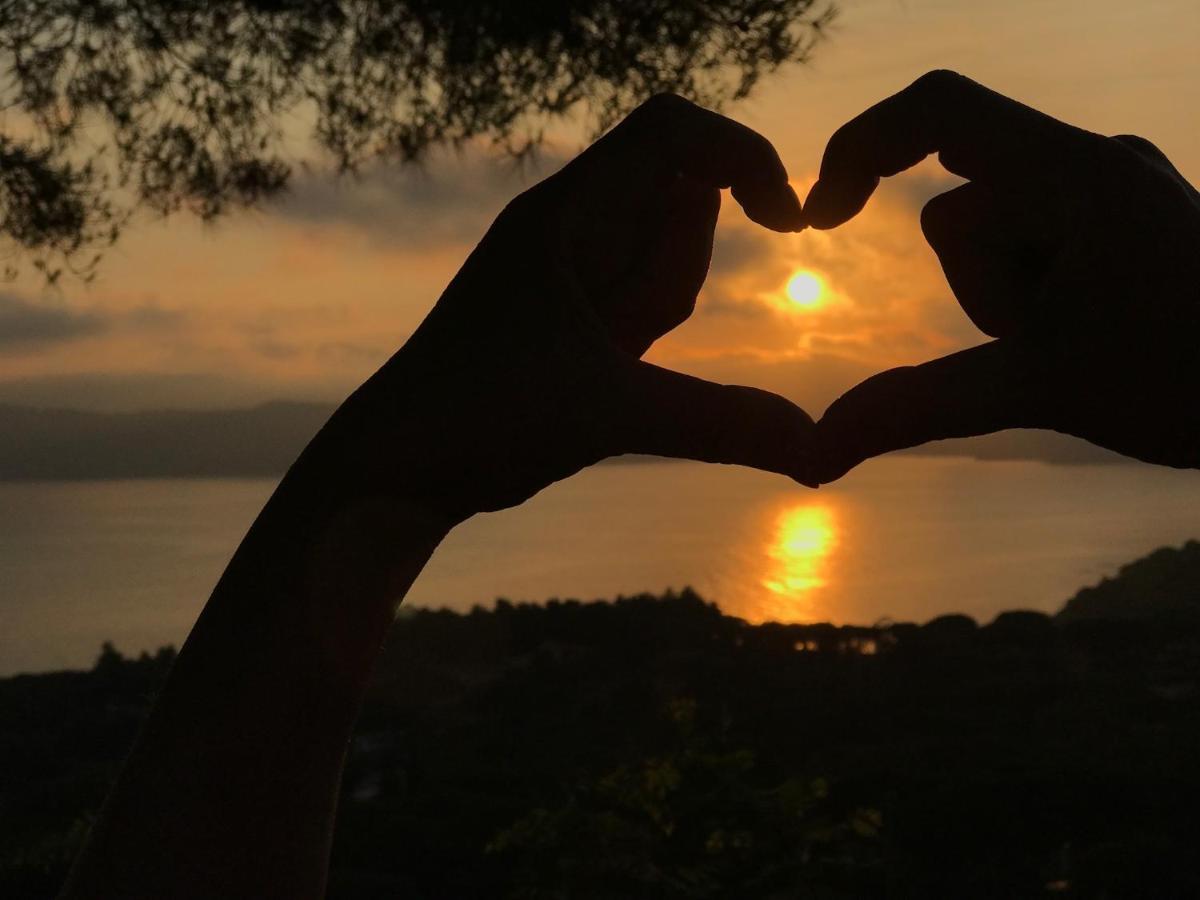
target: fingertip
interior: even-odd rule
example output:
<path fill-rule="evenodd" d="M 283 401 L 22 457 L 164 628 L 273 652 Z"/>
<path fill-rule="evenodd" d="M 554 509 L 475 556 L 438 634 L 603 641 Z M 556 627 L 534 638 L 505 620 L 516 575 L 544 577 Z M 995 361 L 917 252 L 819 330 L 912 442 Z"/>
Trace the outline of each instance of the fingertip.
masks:
<path fill-rule="evenodd" d="M 796 205 L 789 229 L 789 233 L 801 233 L 809 227 L 804 206 L 801 203 L 793 188 L 789 184 L 789 190 L 796 199 Z"/>
<path fill-rule="evenodd" d="M 839 480 L 863 461 L 860 459 L 851 463 L 847 463 L 843 461 L 839 461 L 835 464 L 831 462 L 825 464 L 825 467 L 819 470 L 816 477 L 820 485 L 825 485 L 830 484 Z"/>
<path fill-rule="evenodd" d="M 855 466 L 860 460 L 848 462 L 846 458 L 846 447 L 835 441 L 831 447 L 829 410 L 816 425 L 812 449 L 812 478 L 819 484 L 828 484 L 838 480 Z"/>
<path fill-rule="evenodd" d="M 801 230 L 804 226 L 803 208 L 793 188 L 786 182 L 756 186 L 735 185 L 732 190 L 732 194 L 750 219 L 771 230 L 783 233 L 790 233 Z"/>
<path fill-rule="evenodd" d="M 819 230 L 826 230 L 839 226 L 860 212 L 879 183 L 879 178 L 871 178 L 861 184 L 849 185 L 835 185 L 828 181 L 818 180 L 811 188 L 803 205 L 803 223 Z"/>
<path fill-rule="evenodd" d="M 794 189 L 790 183 L 785 183 L 780 194 L 781 211 L 785 214 L 787 230 L 793 232 L 802 230 L 804 226 L 804 214 L 803 207 Z"/>
<path fill-rule="evenodd" d="M 855 386 L 832 403 L 818 423 L 817 451 L 822 460 L 821 482 L 829 483 L 872 457 L 934 441 L 980 435 L 1016 427 L 1047 427 L 1045 414 L 1039 406 L 1050 386 L 1043 373 L 1039 348 L 1028 348 L 1000 339 L 915 366 L 902 367 L 877 373 Z"/>
<path fill-rule="evenodd" d="M 820 486 L 821 459 L 818 425 L 806 411 L 793 405 L 795 428 L 790 439 L 782 447 L 786 456 L 784 473 L 803 486 L 814 489 Z"/>
<path fill-rule="evenodd" d="M 811 188 L 803 204 L 805 223 L 817 229 L 822 230 L 834 227 L 843 221 L 837 217 L 836 208 L 831 191 L 826 183 L 818 180 Z"/>

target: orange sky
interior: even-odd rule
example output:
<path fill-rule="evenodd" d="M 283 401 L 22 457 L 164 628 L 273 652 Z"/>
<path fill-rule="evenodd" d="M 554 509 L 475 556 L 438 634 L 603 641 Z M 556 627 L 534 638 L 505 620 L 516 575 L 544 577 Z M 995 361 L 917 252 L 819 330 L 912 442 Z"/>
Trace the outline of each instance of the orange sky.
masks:
<path fill-rule="evenodd" d="M 527 179 L 509 165 L 470 154 L 460 160 L 436 160 L 423 171 L 381 173 L 354 186 L 302 180 L 289 201 L 266 210 L 236 215 L 210 228 L 185 219 L 136 225 L 108 258 L 95 285 L 68 284 L 49 294 L 31 277 L 0 288 L 0 321 L 33 323 L 0 338 L 0 400 L 106 408 L 247 404 L 275 397 L 337 399 L 373 371 L 415 327 L 495 212 Z M 1141 133 L 1158 143 L 1193 182 L 1200 181 L 1200 4 L 1193 0 L 841 0 L 842 16 L 811 64 L 768 79 L 751 99 L 727 111 L 774 139 L 802 196 L 813 179 L 825 139 L 841 122 L 933 67 L 954 68 L 990 86 L 1095 131 Z M 930 162 L 886 185 L 859 219 L 834 232 L 779 236 L 753 229 L 731 203 L 723 211 L 713 271 L 695 317 L 651 352 L 654 361 L 708 377 L 754 384 L 787 393 L 817 414 L 841 391 L 872 370 L 940 355 L 980 339 L 950 297 L 916 221 L 923 201 L 952 182 Z M 820 274 L 827 288 L 821 304 L 805 310 L 787 303 L 783 286 L 801 268 Z M 547 167 L 580 143 L 567 128 L 545 155 Z"/>

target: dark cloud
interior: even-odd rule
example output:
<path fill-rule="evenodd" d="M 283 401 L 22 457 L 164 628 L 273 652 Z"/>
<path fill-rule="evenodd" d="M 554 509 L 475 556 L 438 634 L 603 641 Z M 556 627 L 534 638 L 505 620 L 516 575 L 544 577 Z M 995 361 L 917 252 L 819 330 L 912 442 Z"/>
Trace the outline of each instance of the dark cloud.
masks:
<path fill-rule="evenodd" d="M 318 344 L 312 349 L 316 358 L 337 363 L 351 362 L 356 363 L 365 362 L 378 366 L 383 364 L 395 351 L 395 342 L 362 343 L 349 341 L 330 341 Z"/>
<path fill-rule="evenodd" d="M 797 403 L 812 415 L 817 416 L 835 399 L 855 384 L 874 373 L 873 368 L 858 361 L 833 353 L 817 353 L 801 357 L 767 359 L 745 354 L 731 354 L 680 364 L 675 367 L 697 376 L 723 383 L 749 385 L 781 394 Z"/>
<path fill-rule="evenodd" d="M 726 316 L 749 320 L 768 319 L 778 314 L 769 304 L 748 294 L 744 284 L 746 279 L 737 277 L 748 274 L 758 277 L 784 277 L 784 265 L 779 254 L 779 235 L 754 227 L 720 227 L 717 232 L 708 277 L 696 310 L 700 315 Z"/>
<path fill-rule="evenodd" d="M 268 476 L 282 474 L 333 410 L 326 403 L 274 403 L 232 410 L 164 410 L 141 412 L 105 413 L 0 405 L 0 480 L 221 476 Z"/>
<path fill-rule="evenodd" d="M 748 321 L 762 321 L 777 317 L 778 313 L 762 301 L 751 298 L 742 298 L 714 290 L 707 289 L 702 293 L 696 308 L 697 314 L 707 316 L 730 317 Z"/>
<path fill-rule="evenodd" d="M 32 301 L 12 294 L 0 293 L 0 352 L 18 353 L 44 349 L 53 345 L 119 330 L 130 330 L 138 332 L 159 332 L 177 327 L 188 317 L 183 313 L 150 301 L 131 308 L 109 309 L 100 308 L 84 309 L 73 308 L 55 300 Z"/>
<path fill-rule="evenodd" d="M 735 273 L 746 268 L 773 260 L 777 254 L 779 237 L 765 230 L 740 227 L 736 228 L 721 228 L 715 239 L 710 267 L 710 275 L 718 276 Z"/>
<path fill-rule="evenodd" d="M 315 399 L 332 401 L 340 398 L 349 389 L 322 385 L 233 377 L 202 373 L 130 373 L 82 372 L 69 374 L 0 380 L 0 404 L 115 412 L 170 408 L 207 409 L 250 406 L 277 399 L 308 400 Z"/>
<path fill-rule="evenodd" d="M 0 293 L 0 351 L 29 349 L 80 338 L 103 331 L 108 327 L 108 323 L 103 316 L 88 312 L 75 311 L 53 303 L 33 303 L 11 294 Z"/>
<path fill-rule="evenodd" d="M 320 341 L 295 336 L 287 323 L 269 315 L 264 315 L 251 322 L 242 324 L 237 330 L 249 351 L 265 359 L 275 361 L 287 361 L 307 358 L 337 365 L 349 363 L 356 368 L 366 365 L 376 367 L 383 364 L 396 348 L 396 339 L 385 334 L 361 341 L 340 339 Z M 332 311 L 330 307 L 317 305 L 306 308 L 309 316 L 328 317 Z"/>
<path fill-rule="evenodd" d="M 186 321 L 187 315 L 181 310 L 167 308 L 153 302 L 147 302 L 131 309 L 115 312 L 108 317 L 112 323 L 120 323 L 141 330 L 154 330 L 174 327 Z"/>
<path fill-rule="evenodd" d="M 479 152 L 440 157 L 421 166 L 377 167 L 358 175 L 338 178 L 315 172 L 295 181 L 287 196 L 274 209 L 284 219 L 318 225 L 340 225 L 354 228 L 381 244 L 421 248 L 439 245 L 475 243 L 505 204 L 521 191 L 561 167 L 567 157 L 551 151 L 542 151 L 534 159 L 520 163 Z"/>

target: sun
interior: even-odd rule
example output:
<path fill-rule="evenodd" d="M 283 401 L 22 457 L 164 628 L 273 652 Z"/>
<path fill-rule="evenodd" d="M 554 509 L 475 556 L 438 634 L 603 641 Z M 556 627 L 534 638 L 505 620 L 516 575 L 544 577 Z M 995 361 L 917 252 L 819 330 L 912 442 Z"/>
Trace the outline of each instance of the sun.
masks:
<path fill-rule="evenodd" d="M 813 308 L 821 304 L 825 291 L 825 286 L 819 275 L 807 270 L 799 270 L 792 275 L 788 281 L 785 288 L 786 295 L 792 303 L 799 307 L 806 308 Z"/>

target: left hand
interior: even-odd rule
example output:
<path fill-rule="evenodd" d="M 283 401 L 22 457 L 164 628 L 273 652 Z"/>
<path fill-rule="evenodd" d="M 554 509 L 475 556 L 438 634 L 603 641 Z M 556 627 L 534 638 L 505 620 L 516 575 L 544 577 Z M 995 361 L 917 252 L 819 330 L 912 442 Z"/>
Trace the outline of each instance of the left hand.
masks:
<path fill-rule="evenodd" d="M 813 421 L 783 397 L 752 388 L 719 385 L 660 368 L 639 359 L 655 340 L 689 318 L 708 268 L 722 187 L 730 187 L 750 218 L 778 232 L 798 229 L 802 210 L 770 142 L 745 127 L 672 95 L 651 99 L 575 160 L 508 204 L 409 343 L 347 401 L 316 443 L 336 447 L 335 456 L 363 491 L 393 493 L 417 501 L 456 521 L 479 511 L 513 507 L 546 486 L 608 456 L 633 452 L 754 466 L 812 484 L 808 454 Z"/>
<path fill-rule="evenodd" d="M 1200 467 L 1200 362 L 1195 351 L 1200 325 L 1200 195 L 1150 141 L 1130 135 L 1107 137 L 1066 124 L 952 72 L 934 71 L 850 121 L 831 137 L 805 209 L 805 220 L 817 228 L 836 227 L 861 211 L 882 177 L 894 175 L 936 152 L 943 167 L 969 181 L 932 199 L 922 211 L 921 225 L 963 310 L 992 341 L 923 364 L 884 371 L 854 387 L 830 406 L 817 428 L 823 451 L 821 481 L 832 481 L 870 457 L 933 440 L 984 434 L 1010 428 L 1045 428 L 1073 435 L 1133 458 L 1176 467 Z"/>

